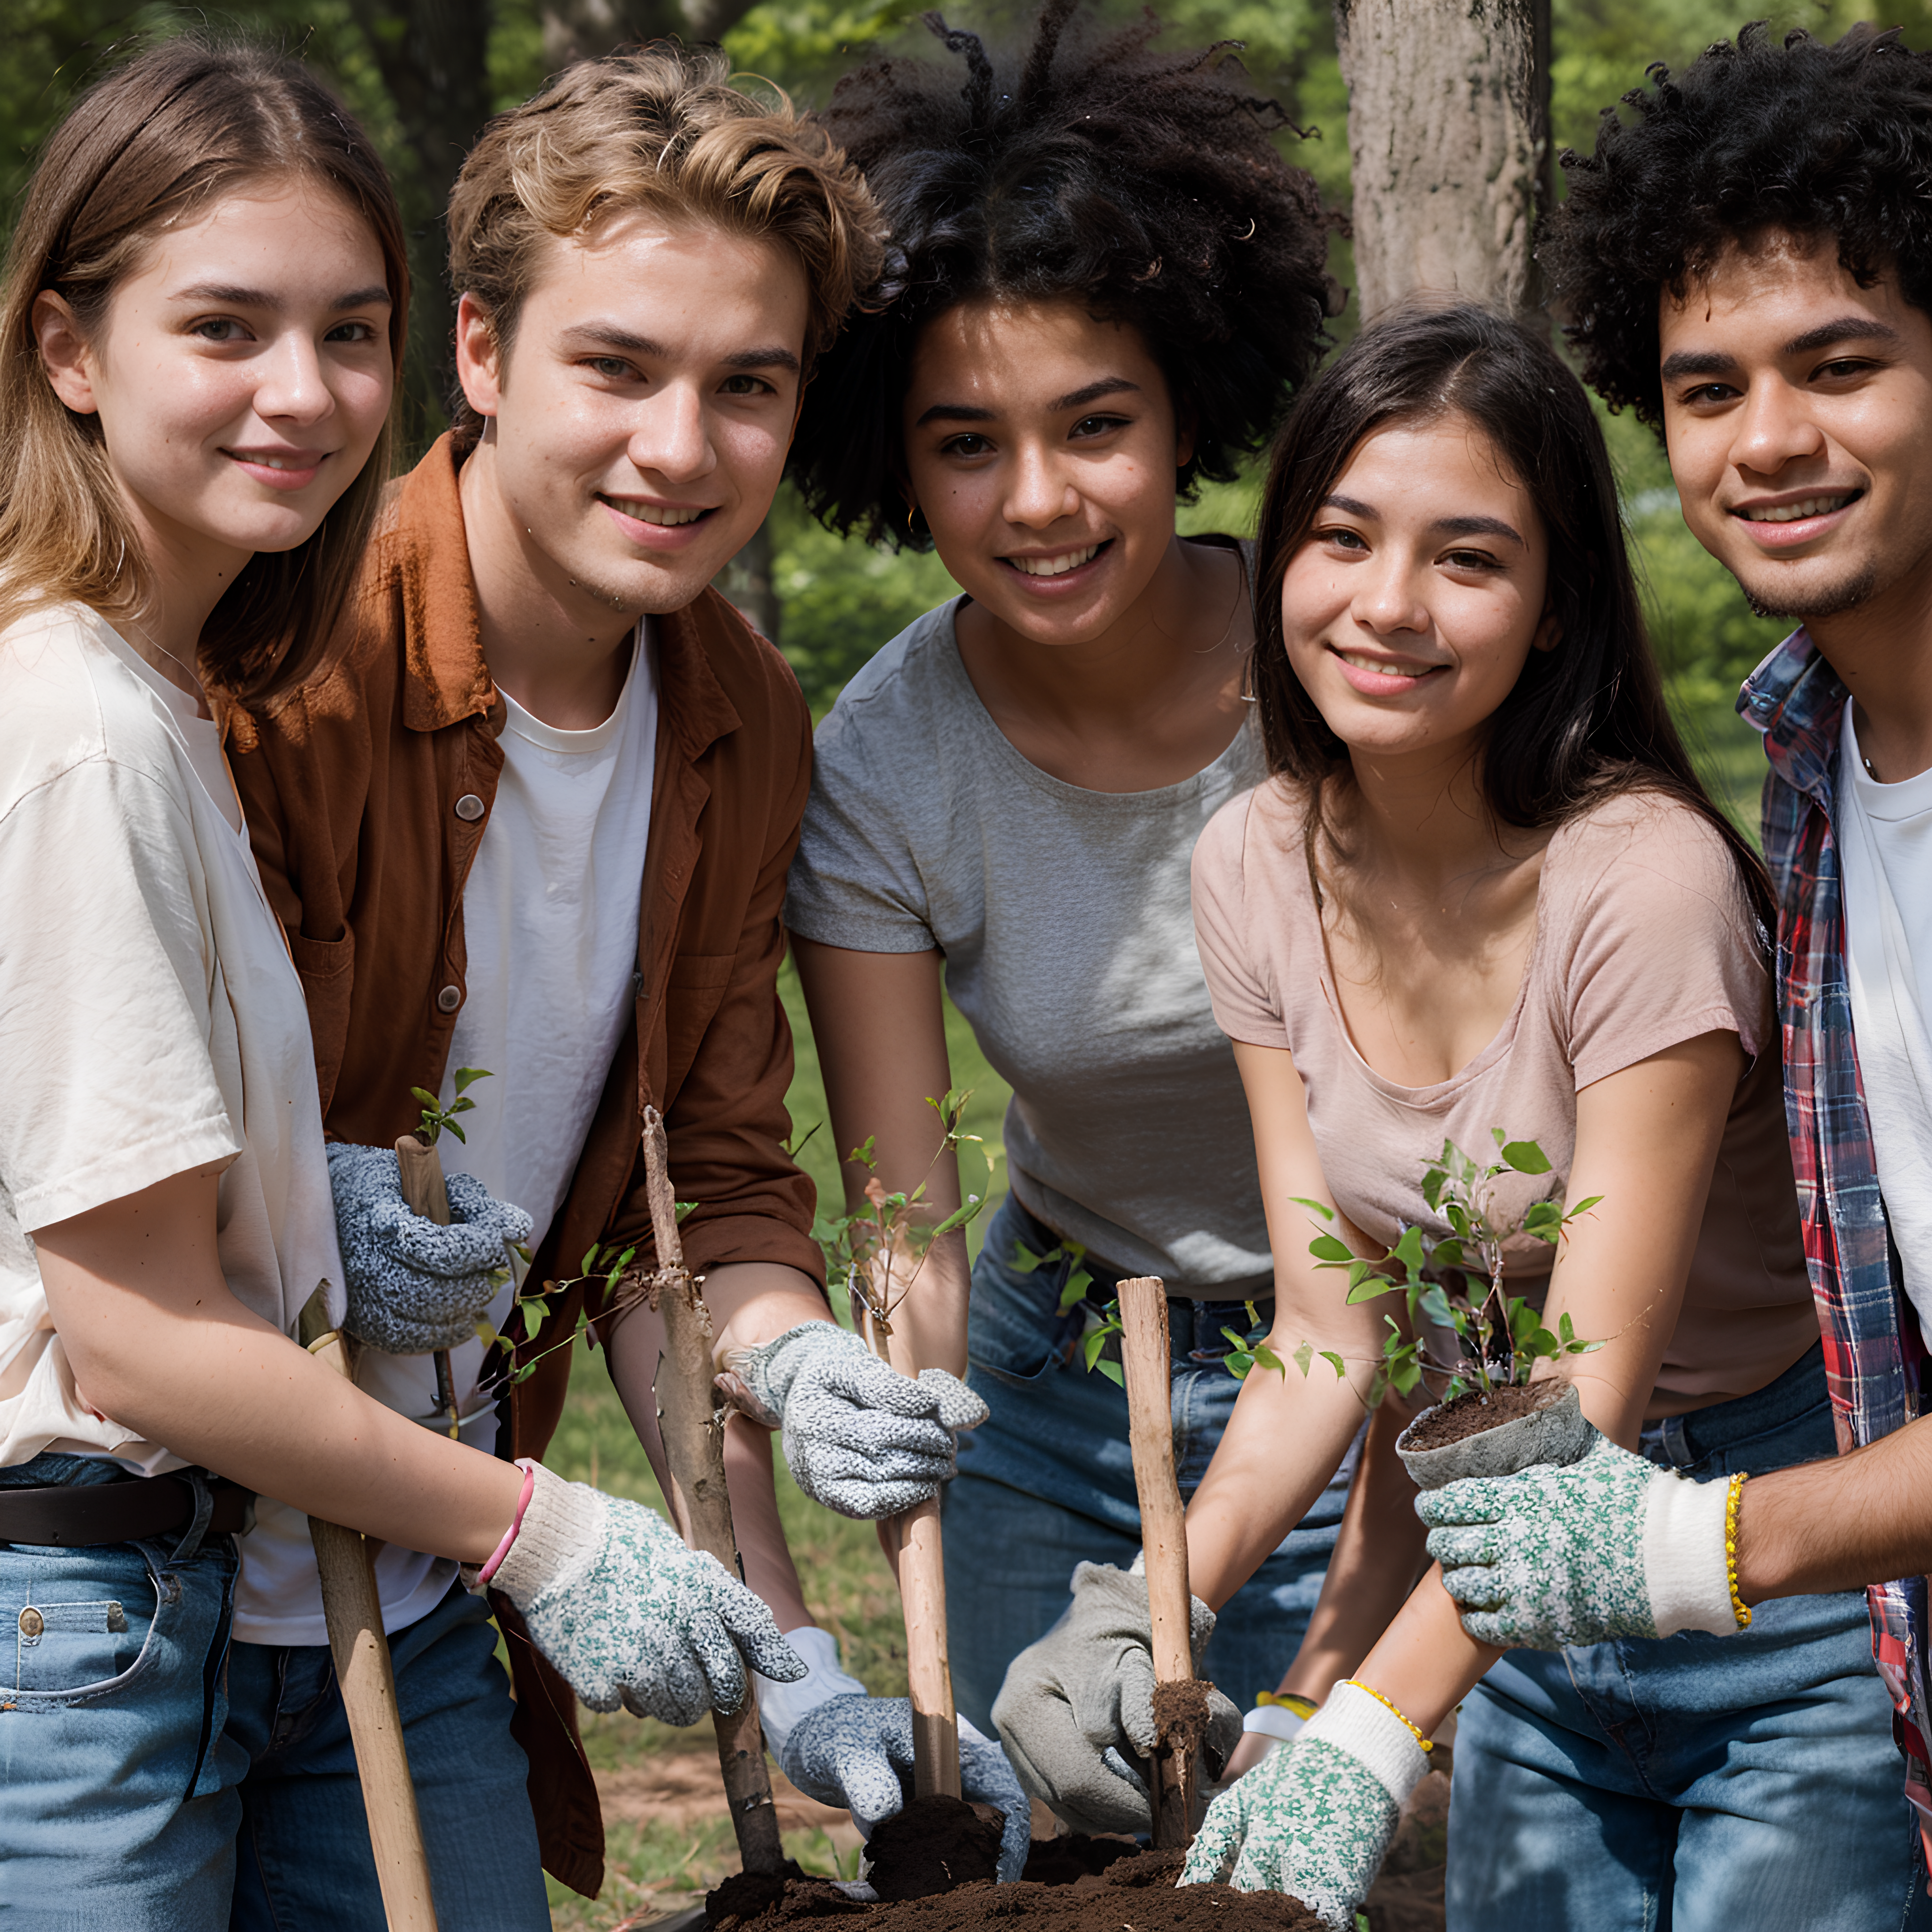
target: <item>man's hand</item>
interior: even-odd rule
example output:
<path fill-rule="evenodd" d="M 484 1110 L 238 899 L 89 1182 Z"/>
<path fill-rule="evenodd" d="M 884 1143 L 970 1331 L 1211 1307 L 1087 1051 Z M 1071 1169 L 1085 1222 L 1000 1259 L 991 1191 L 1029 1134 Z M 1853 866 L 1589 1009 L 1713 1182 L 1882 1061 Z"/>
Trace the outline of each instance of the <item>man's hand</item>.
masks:
<path fill-rule="evenodd" d="M 1621 1637 L 1659 1638 L 1689 1628 L 1723 1635 L 1738 1628 L 1730 1597 L 1725 1551 L 1726 1481 L 1694 1483 L 1628 1452 L 1599 1435 L 1583 1459 L 1566 1466 L 1538 1466 L 1508 1478 L 1468 1478 L 1418 1496 L 1417 1513 L 1430 1527 L 1429 1554 L 1442 1565 L 1444 1587 L 1460 1606 L 1464 1631 L 1481 1642 L 1550 1650 Z"/>
<path fill-rule="evenodd" d="M 875 1358 L 859 1336 L 828 1321 L 800 1324 L 772 1341 L 732 1353 L 728 1365 L 748 1392 L 757 1419 L 781 1429 L 786 1461 L 800 1489 L 815 1502 L 848 1517 L 871 1520 L 898 1514 L 934 1497 L 957 1466 L 955 1432 L 986 1420 L 987 1406 L 965 1384 L 944 1371 L 928 1369 L 914 1381 Z"/>
<path fill-rule="evenodd" d="M 709 1554 L 690 1551 L 663 1518 L 640 1505 L 559 1478 L 540 1464 L 533 1466 L 534 1486 L 514 1540 L 492 1580 L 523 1614 L 532 1641 L 590 1708 L 608 1712 L 620 1707 L 680 1726 L 691 1725 L 710 1709 L 734 1711 L 744 1702 L 750 1668 L 782 1683 L 805 1676 L 807 1666 L 781 1636 L 766 1606 Z"/>
<path fill-rule="evenodd" d="M 1074 1831 L 1090 1833 L 1145 1833 L 1152 1827 L 1146 1781 L 1127 1754 L 1148 1759 L 1156 1745 L 1150 1612 L 1144 1577 L 1110 1567 L 1083 1562 L 1072 1573 L 1072 1604 L 1051 1631 L 1013 1659 L 993 1708 L 994 1720 L 1022 1785 L 1042 1799 Z M 1209 1778 L 1217 1777 L 1242 1735 L 1241 1714 L 1220 1691 L 1212 1691 L 1202 1760 Z M 1196 1666 L 1216 1624 L 1214 1612 L 1197 1599 L 1192 1602 L 1190 1640 Z"/>
<path fill-rule="evenodd" d="M 412 1213 L 402 1196 L 397 1156 L 393 1150 L 331 1143 L 326 1150 L 338 1234 L 346 1272 L 348 1309 L 344 1325 L 357 1339 L 386 1353 L 412 1355 L 454 1348 L 475 1338 L 476 1323 L 494 1300 L 511 1263 L 506 1246 L 528 1239 L 533 1222 L 521 1209 L 494 1199 L 473 1177 L 457 1172 L 446 1177 L 452 1222 L 443 1226 Z"/>
<path fill-rule="evenodd" d="M 1382 1864 L 1406 1800 L 1427 1770 L 1426 1756 L 1402 1720 L 1358 1684 L 1340 1684 L 1301 1732 L 1212 1802 L 1191 1850 L 1179 1883 L 1228 1882 L 1243 1890 L 1274 1890 L 1298 1898 L 1335 1932 L 1353 1932 L 1357 1910 Z"/>

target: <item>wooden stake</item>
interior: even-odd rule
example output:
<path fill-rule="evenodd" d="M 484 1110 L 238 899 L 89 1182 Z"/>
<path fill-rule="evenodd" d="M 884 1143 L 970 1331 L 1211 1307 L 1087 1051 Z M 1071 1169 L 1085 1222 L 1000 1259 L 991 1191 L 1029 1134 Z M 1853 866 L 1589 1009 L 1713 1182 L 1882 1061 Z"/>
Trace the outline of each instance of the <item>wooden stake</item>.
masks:
<path fill-rule="evenodd" d="M 1195 1681 L 1191 1646 L 1191 1600 L 1183 1506 L 1173 1464 L 1171 1345 L 1164 1283 L 1156 1277 L 1120 1281 L 1118 1290 L 1133 1464 L 1141 1515 L 1156 1685 L 1190 1684 Z M 1196 1824 L 1198 1777 L 1198 1738 L 1189 1727 L 1175 1724 L 1160 1736 L 1152 1764 L 1154 1844 L 1159 1849 L 1183 1849 L 1191 1842 Z"/>
<path fill-rule="evenodd" d="M 378 1544 L 351 1528 L 310 1518 L 332 1654 L 349 1724 L 388 1932 L 437 1932 L 430 1877 L 410 1769 L 374 1565 Z M 346 1378 L 353 1378 L 346 1340 L 339 1330 L 328 1328 L 320 1288 L 302 1313 L 298 1332 L 302 1345 Z"/>
<path fill-rule="evenodd" d="M 713 1332 L 708 1308 L 684 1264 L 662 1120 L 655 1108 L 646 1108 L 643 1120 L 646 1180 L 657 1247 L 656 1304 L 664 1324 L 665 1343 L 655 1387 L 674 1519 L 688 1546 L 713 1555 L 733 1575 L 742 1576 L 723 1462 L 723 1415 L 713 1399 Z M 785 1863 L 764 1752 L 755 1688 L 748 1668 L 746 1696 L 736 1712 L 712 1712 L 724 1786 L 745 1872 L 778 1874 Z"/>
<path fill-rule="evenodd" d="M 898 1575 L 907 1640 L 908 1678 L 914 1744 L 914 1789 L 916 1796 L 962 1796 L 957 1719 L 950 1675 L 943 1547 L 939 1504 L 934 1498 L 890 1520 L 898 1537 Z M 890 1365 L 886 1334 L 862 1310 L 860 1333 L 875 1354 Z M 883 1302 L 884 1283 L 874 1284 L 874 1294 Z"/>
<path fill-rule="evenodd" d="M 395 1142 L 401 1190 L 411 1211 L 440 1226 L 449 1225 L 451 1216 L 445 1176 L 436 1150 L 413 1133 L 406 1133 Z M 460 1439 L 460 1423 L 448 1350 L 434 1351 L 438 1408 L 447 1419 L 447 1432 L 452 1441 Z"/>

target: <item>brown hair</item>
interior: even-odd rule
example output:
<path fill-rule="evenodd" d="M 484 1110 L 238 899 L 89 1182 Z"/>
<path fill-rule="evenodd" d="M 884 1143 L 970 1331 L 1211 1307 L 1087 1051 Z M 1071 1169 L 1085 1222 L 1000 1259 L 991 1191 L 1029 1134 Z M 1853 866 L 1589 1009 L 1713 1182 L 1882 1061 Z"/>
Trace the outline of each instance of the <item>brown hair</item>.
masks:
<path fill-rule="evenodd" d="M 862 178 L 814 118 L 799 114 L 782 92 L 766 106 L 730 86 L 730 64 L 722 52 L 659 42 L 570 66 L 534 98 L 492 122 L 471 151 L 452 194 L 448 215 L 452 289 L 470 295 L 486 310 L 500 353 L 507 353 L 548 238 L 581 236 L 613 214 L 641 209 L 789 248 L 806 274 L 809 304 L 802 359 L 806 373 L 884 265 L 884 227 Z M 451 410 L 460 441 L 474 442 L 482 422 L 459 392 Z"/>
<path fill-rule="evenodd" d="M 32 318 L 35 298 L 45 290 L 62 296 L 88 335 L 104 326 L 115 288 L 138 266 L 151 237 L 248 184 L 277 177 L 308 176 L 332 188 L 368 223 L 382 251 L 391 296 L 390 351 L 400 371 L 409 288 L 404 232 L 391 184 L 370 141 L 352 117 L 303 67 L 261 49 L 185 35 L 148 50 L 98 82 L 76 103 L 42 150 L 11 240 L 0 298 L 0 630 L 41 599 L 82 602 L 110 620 L 136 619 L 152 604 L 154 583 L 107 463 L 100 419 L 68 410 L 47 382 Z M 351 592 L 390 464 L 387 428 L 362 470 L 306 542 L 285 553 L 256 553 L 214 608 L 200 638 L 200 668 L 208 681 L 236 694 L 256 695 L 291 682 L 313 663 Z"/>

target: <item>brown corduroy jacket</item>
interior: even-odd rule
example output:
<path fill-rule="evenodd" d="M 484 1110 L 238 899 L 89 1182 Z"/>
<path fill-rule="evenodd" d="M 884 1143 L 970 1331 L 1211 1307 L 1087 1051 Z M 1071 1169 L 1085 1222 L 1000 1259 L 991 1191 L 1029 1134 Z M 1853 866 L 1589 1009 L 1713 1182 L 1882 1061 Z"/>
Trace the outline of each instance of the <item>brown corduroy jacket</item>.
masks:
<path fill-rule="evenodd" d="M 266 890 L 284 927 L 307 992 L 326 1131 L 344 1142 L 386 1146 L 417 1122 L 412 1086 L 438 1090 L 466 986 L 462 892 L 496 798 L 506 709 L 483 660 L 452 447 L 446 436 L 398 488 L 371 548 L 361 598 L 326 668 L 288 694 L 226 718 L 229 748 Z M 792 1042 L 775 982 L 784 945 L 779 911 L 810 778 L 810 716 L 790 667 L 712 590 L 650 625 L 660 706 L 632 1021 L 614 1060 L 568 1190 L 531 1270 L 538 1281 L 574 1276 L 586 1250 L 607 1241 L 653 1252 L 640 1156 L 640 1110 L 654 1103 L 665 1117 L 675 1191 L 698 1205 L 682 1226 L 686 1263 L 698 1273 L 737 1262 L 782 1262 L 823 1280 L 823 1261 L 810 1236 L 814 1190 L 784 1150 Z M 508 1600 L 491 1598 L 510 1651 L 518 1700 L 514 1731 L 530 1758 L 529 1788 L 549 1871 L 590 1895 L 602 1882 L 603 1826 L 568 1686 L 535 1651 Z M 573 1350 L 554 1351 L 500 1402 L 500 1454 L 541 1456 L 562 1415 Z M 523 1354 L 533 1356 L 572 1331 L 581 1290 L 568 1294 Z"/>

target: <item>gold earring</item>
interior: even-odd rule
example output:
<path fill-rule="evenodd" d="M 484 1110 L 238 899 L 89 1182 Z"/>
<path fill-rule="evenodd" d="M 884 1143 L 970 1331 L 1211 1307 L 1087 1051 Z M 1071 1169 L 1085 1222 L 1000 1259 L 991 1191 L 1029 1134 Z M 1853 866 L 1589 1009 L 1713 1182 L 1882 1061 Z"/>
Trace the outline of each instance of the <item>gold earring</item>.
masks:
<path fill-rule="evenodd" d="M 916 502 L 909 502 L 906 520 L 906 527 L 908 535 L 912 533 L 914 520 L 918 513 Z"/>

